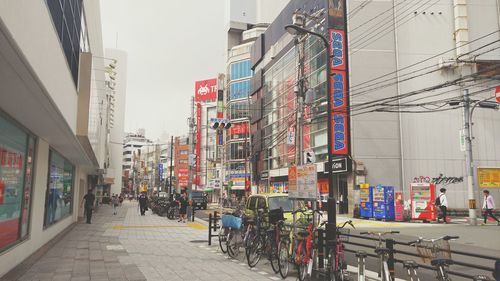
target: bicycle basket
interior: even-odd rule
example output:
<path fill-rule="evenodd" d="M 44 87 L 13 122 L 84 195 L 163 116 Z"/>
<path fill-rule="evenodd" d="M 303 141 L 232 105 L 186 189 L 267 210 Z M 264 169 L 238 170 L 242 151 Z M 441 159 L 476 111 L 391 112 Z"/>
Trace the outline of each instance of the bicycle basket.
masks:
<path fill-rule="evenodd" d="M 338 239 L 342 242 L 347 243 L 349 240 L 350 229 L 342 228 L 340 229 L 338 229 L 337 236 L 338 234 Z"/>
<path fill-rule="evenodd" d="M 436 259 L 451 259 L 451 254 L 449 242 L 445 240 L 440 240 L 433 243 L 429 241 L 421 241 L 416 243 L 416 247 L 417 253 L 421 258 L 424 263 L 430 264 L 431 260 Z"/>
<path fill-rule="evenodd" d="M 280 209 L 274 209 L 269 211 L 269 223 L 274 224 L 278 223 L 281 219 L 281 221 L 284 220 L 284 214 L 283 209 L 279 208 Z"/>
<path fill-rule="evenodd" d="M 223 215 L 221 220 L 222 222 L 222 226 L 226 228 L 230 228 L 239 230 L 241 228 L 242 224 L 242 220 L 240 217 L 232 216 L 234 215 L 229 215 L 225 214 L 227 215 Z"/>

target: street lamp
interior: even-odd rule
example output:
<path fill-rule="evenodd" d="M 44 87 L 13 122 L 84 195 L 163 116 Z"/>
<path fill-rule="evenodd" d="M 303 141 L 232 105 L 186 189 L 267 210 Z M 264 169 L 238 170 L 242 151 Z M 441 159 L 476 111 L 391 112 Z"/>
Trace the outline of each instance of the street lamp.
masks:
<path fill-rule="evenodd" d="M 305 15 L 296 13 L 293 17 L 293 24 L 287 25 L 285 26 L 285 30 L 289 33 L 295 36 L 309 34 L 320 38 L 322 41 L 326 50 L 327 55 L 326 66 L 327 80 L 326 78 L 327 88 L 327 129 L 328 163 L 327 167 L 328 177 L 328 185 L 329 191 L 327 204 L 328 222 L 326 230 L 327 234 L 327 237 L 331 237 L 332 249 L 336 249 L 336 238 L 335 240 L 336 232 L 336 202 L 334 196 L 334 180 L 332 172 L 332 166 L 333 162 L 332 153 L 332 111 L 331 88 L 329 68 L 329 64 L 331 57 L 329 42 L 322 34 L 304 28 L 305 24 Z M 336 256 L 336 250 L 332 251 Z"/>

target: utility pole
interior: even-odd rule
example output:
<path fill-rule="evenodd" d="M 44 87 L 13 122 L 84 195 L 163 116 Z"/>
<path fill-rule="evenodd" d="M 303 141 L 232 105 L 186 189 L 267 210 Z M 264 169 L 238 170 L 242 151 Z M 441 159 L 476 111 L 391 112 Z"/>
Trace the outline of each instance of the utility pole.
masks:
<path fill-rule="evenodd" d="M 172 134 L 171 138 L 170 147 L 170 158 L 169 175 L 169 198 L 171 198 L 172 194 L 172 181 L 173 163 L 173 158 L 174 138 Z"/>
<path fill-rule="evenodd" d="M 472 226 L 477 224 L 476 213 L 476 202 L 474 194 L 475 186 L 474 173 L 473 160 L 471 132 L 470 105 L 470 98 L 468 89 L 463 89 L 463 107 L 464 127 L 464 131 L 466 147 L 465 157 L 466 163 L 467 189 L 468 198 L 469 216 L 469 222 Z"/>
<path fill-rule="evenodd" d="M 192 155 L 194 155 L 194 150 L 195 146 L 194 145 L 195 135 L 194 126 L 195 128 L 194 119 L 195 121 L 194 112 L 194 97 L 192 97 L 191 102 L 191 116 L 189 119 L 189 139 L 190 139 L 188 163 L 189 171 L 188 184 L 187 189 L 188 197 L 191 198 L 192 187 L 193 181 L 193 173 L 194 175 L 193 167 L 195 163 L 194 159 L 193 159 Z"/>

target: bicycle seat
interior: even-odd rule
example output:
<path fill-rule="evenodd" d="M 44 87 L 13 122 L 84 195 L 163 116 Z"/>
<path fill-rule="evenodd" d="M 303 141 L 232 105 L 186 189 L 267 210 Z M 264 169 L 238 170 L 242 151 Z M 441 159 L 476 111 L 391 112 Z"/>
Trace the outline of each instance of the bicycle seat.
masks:
<path fill-rule="evenodd" d="M 404 268 L 411 269 L 415 269 L 419 267 L 418 263 L 414 262 L 416 261 L 410 260 L 406 260 L 402 262 L 404 263 L 403 264 Z"/>
<path fill-rule="evenodd" d="M 297 233 L 298 238 L 306 238 L 309 234 L 310 233 L 306 230 L 298 230 Z"/>
<path fill-rule="evenodd" d="M 393 250 L 386 248 L 377 248 L 376 250 L 375 248 L 375 253 L 378 255 L 388 254 Z"/>
<path fill-rule="evenodd" d="M 432 260 L 431 261 L 431 265 L 434 266 L 445 266 L 452 265 L 454 263 L 453 260 L 449 259 L 434 259 Z"/>
<path fill-rule="evenodd" d="M 356 255 L 356 257 L 366 258 L 367 257 L 367 253 L 364 251 L 357 251 L 355 255 Z"/>

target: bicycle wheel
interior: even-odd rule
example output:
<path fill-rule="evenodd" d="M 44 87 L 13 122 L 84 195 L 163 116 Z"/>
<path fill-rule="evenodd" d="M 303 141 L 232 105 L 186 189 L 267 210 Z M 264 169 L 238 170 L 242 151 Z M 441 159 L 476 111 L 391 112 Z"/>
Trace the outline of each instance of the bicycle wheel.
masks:
<path fill-rule="evenodd" d="M 269 257 L 272 269 L 273 269 L 274 273 L 278 273 L 280 269 L 279 267 L 278 256 L 278 245 L 276 245 L 276 242 L 274 238 L 270 238 L 273 239 L 268 242 L 269 243 L 270 243 L 269 247 L 270 252 L 269 253 Z"/>
<path fill-rule="evenodd" d="M 227 253 L 227 229 L 221 226 L 219 229 L 218 237 L 219 239 L 219 244 L 220 248 L 223 253 Z"/>
<path fill-rule="evenodd" d="M 232 258 L 236 258 L 239 254 L 240 250 L 239 249 L 238 234 L 236 230 L 230 230 L 227 236 L 227 249 L 228 255 Z"/>
<path fill-rule="evenodd" d="M 334 253 L 332 250 L 330 250 L 328 256 L 328 276 L 327 276 L 329 281 L 335 281 L 339 280 L 336 270 L 336 263 Z"/>
<path fill-rule="evenodd" d="M 282 239 L 279 244 L 278 247 L 278 264 L 280 276 L 284 279 L 288 276 L 289 266 L 289 247 L 290 243 L 289 243 L 288 239 Z"/>
<path fill-rule="evenodd" d="M 306 253 L 305 241 L 301 241 L 299 245 L 300 249 L 301 247 L 300 254 L 301 255 L 297 255 L 296 258 L 296 264 L 298 272 L 298 277 L 299 281 L 303 281 L 306 280 L 307 276 L 307 263 L 304 262 Z"/>
<path fill-rule="evenodd" d="M 246 256 L 249 267 L 255 267 L 259 261 L 261 257 L 262 251 L 262 243 L 260 238 L 258 235 L 253 238 L 253 240 L 249 242 L 249 246 L 246 250 Z"/>

